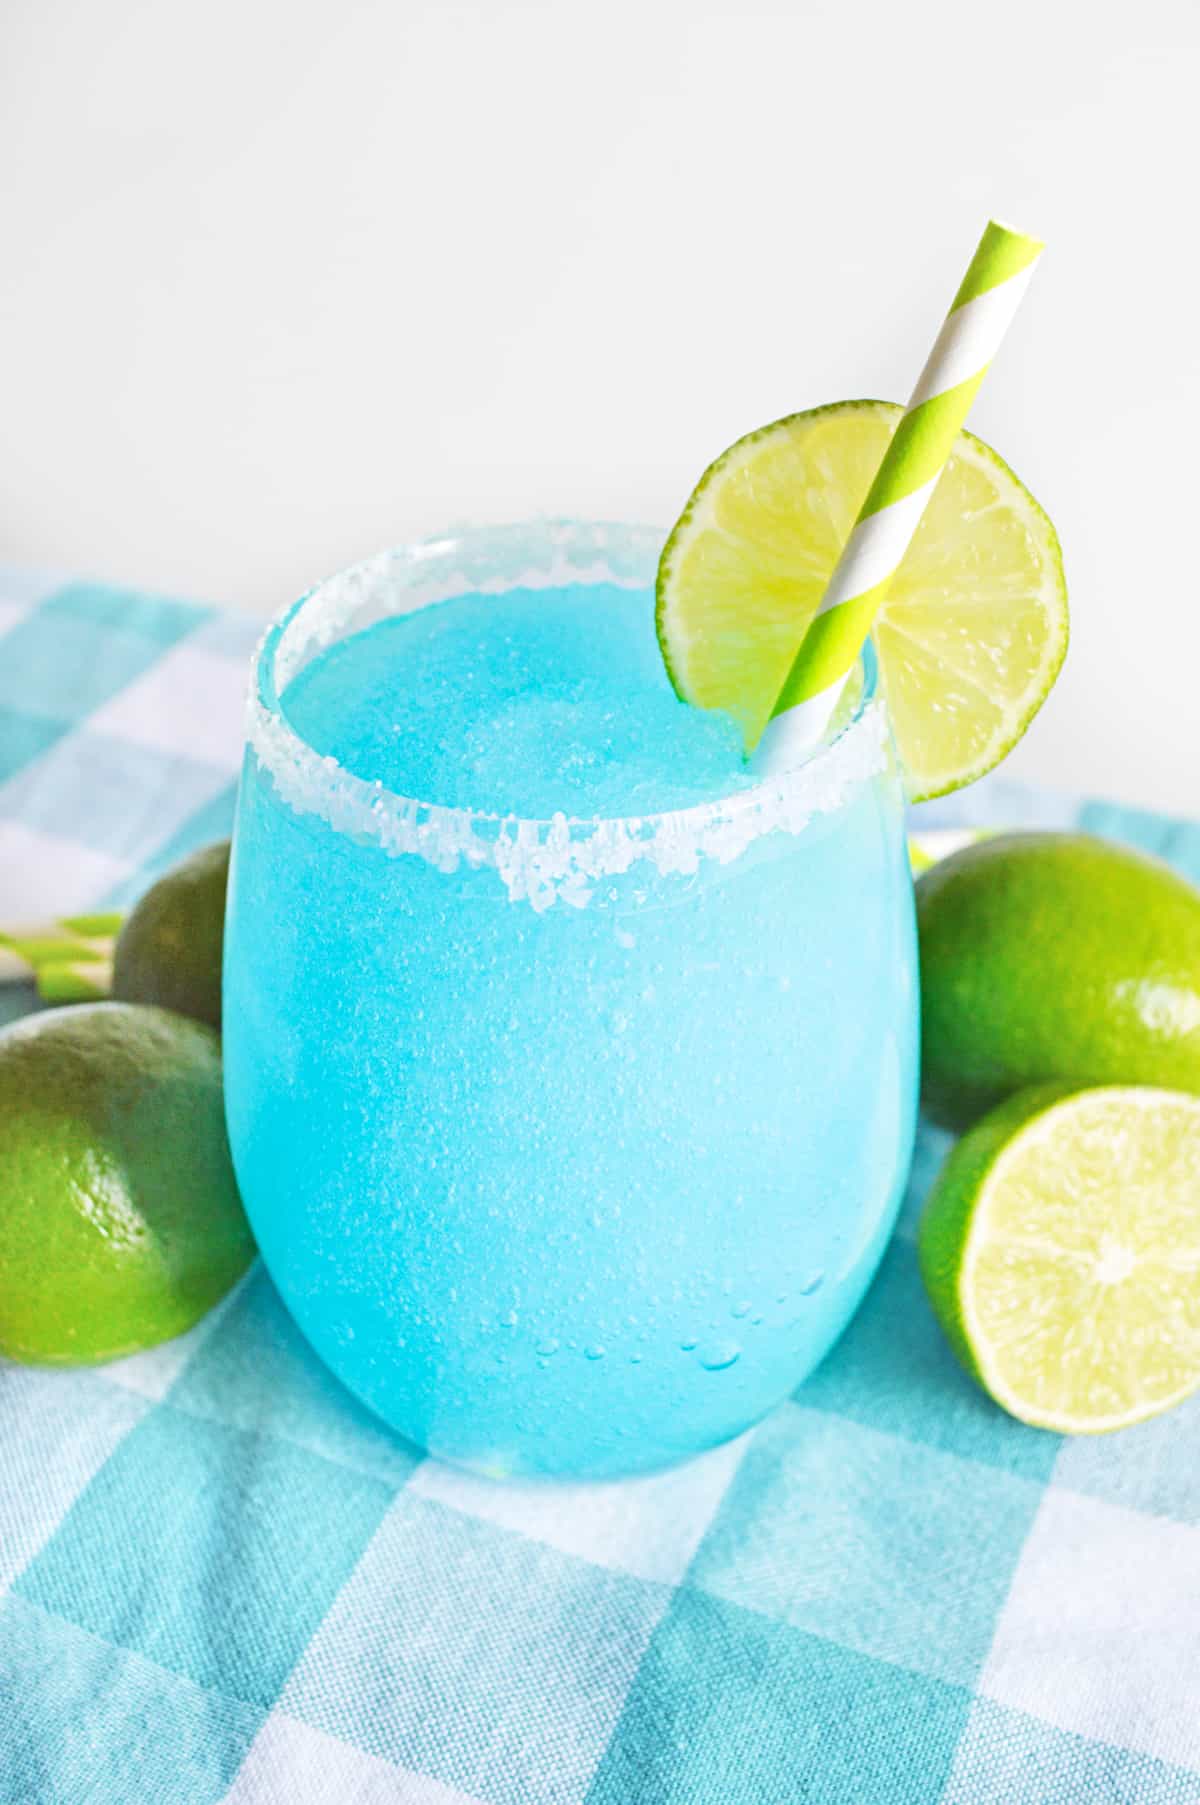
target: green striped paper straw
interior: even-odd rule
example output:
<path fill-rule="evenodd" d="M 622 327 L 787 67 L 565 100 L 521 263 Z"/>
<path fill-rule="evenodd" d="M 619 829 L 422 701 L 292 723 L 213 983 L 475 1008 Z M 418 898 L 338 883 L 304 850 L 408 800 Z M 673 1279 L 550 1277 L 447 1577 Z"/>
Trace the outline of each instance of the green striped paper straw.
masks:
<path fill-rule="evenodd" d="M 845 682 L 856 663 L 875 616 L 932 495 L 978 389 L 1023 296 L 1043 247 L 1041 242 L 994 222 L 989 222 L 846 543 L 817 612 L 806 633 L 755 754 L 755 768 L 767 775 L 788 770 L 823 736 Z"/>
<path fill-rule="evenodd" d="M 111 996 L 113 971 L 111 959 L 88 961 L 52 961 L 38 967 L 35 974 L 36 989 L 44 1002 L 61 1004 L 85 1001 L 101 1001 Z"/>
<path fill-rule="evenodd" d="M 54 1002 L 89 1000 L 107 996 L 111 989 L 113 949 L 123 918 L 118 912 L 67 917 L 37 926 L 0 931 L 0 982 L 35 982 L 43 999 Z"/>

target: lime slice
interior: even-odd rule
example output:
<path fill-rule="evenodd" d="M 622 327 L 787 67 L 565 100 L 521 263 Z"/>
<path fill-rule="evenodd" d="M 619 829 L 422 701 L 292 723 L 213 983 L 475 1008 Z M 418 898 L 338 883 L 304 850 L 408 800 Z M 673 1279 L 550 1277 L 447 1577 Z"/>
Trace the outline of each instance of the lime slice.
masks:
<path fill-rule="evenodd" d="M 1073 1090 L 1052 1086 L 1019 1093 L 979 1122 L 955 1145 L 928 1199 L 919 1232 L 920 1265 L 936 1313 L 959 1356 L 997 1403 L 1026 1423 L 1069 1433 L 1098 1433 L 1117 1429 L 1164 1411 L 1200 1384 L 1200 1100 L 1182 1093 L 1130 1087 Z"/>
<path fill-rule="evenodd" d="M 1047 516 L 1004 462 L 980 440 L 963 432 L 876 621 L 873 635 L 892 721 L 912 800 L 923 800 L 962 787 L 990 770 L 1021 737 L 1047 694 L 1065 656 L 1068 634 L 1066 592 L 1059 541 Z M 657 631 L 668 672 L 680 696 L 697 706 L 723 708 L 739 720 L 748 749 L 756 745 L 902 411 L 892 403 L 857 400 L 787 417 L 738 441 L 706 471 L 664 547 L 658 575 Z"/>

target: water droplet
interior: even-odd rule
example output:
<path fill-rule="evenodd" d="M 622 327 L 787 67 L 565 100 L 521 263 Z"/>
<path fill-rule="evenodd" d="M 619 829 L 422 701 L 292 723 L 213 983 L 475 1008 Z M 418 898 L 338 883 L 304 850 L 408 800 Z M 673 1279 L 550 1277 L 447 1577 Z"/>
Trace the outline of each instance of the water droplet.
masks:
<path fill-rule="evenodd" d="M 597 1344 L 593 1344 L 586 1347 L 584 1351 L 587 1359 L 591 1361 L 596 1361 L 604 1358 L 606 1350 L 603 1346 Z"/>
<path fill-rule="evenodd" d="M 730 1341 L 719 1341 L 705 1345 L 696 1356 L 704 1370 L 715 1372 L 724 1370 L 735 1364 L 740 1357 L 742 1351 L 738 1343 Z"/>
<path fill-rule="evenodd" d="M 776 1299 L 776 1303 L 780 1305 L 785 1304 L 788 1300 L 788 1292 L 784 1292 L 777 1295 Z"/>
<path fill-rule="evenodd" d="M 515 1328 L 519 1321 L 518 1312 L 514 1309 L 509 1309 L 500 1319 L 502 1326 L 509 1328 Z"/>
<path fill-rule="evenodd" d="M 763 1314 L 755 1314 L 750 1318 L 751 1326 L 757 1326 L 761 1325 L 764 1319 Z"/>
<path fill-rule="evenodd" d="M 679 1344 L 681 1351 L 688 1352 L 695 1350 L 698 1345 L 698 1338 L 684 1339 Z"/>
<path fill-rule="evenodd" d="M 818 1271 L 805 1280 L 800 1289 L 800 1295 L 806 1297 L 812 1295 L 820 1289 L 824 1282 L 825 1275 L 823 1271 Z"/>
<path fill-rule="evenodd" d="M 637 1364 L 641 1363 L 643 1357 L 640 1353 L 636 1351 L 630 1354 L 629 1358 L 630 1364 Z"/>
<path fill-rule="evenodd" d="M 750 1314 L 752 1306 L 750 1300 L 743 1300 L 732 1306 L 730 1314 L 733 1318 L 738 1319 L 744 1318 Z"/>
<path fill-rule="evenodd" d="M 558 1351 L 560 1344 L 556 1337 L 551 1336 L 545 1338 L 538 1343 L 535 1349 L 538 1355 L 547 1359 Z"/>

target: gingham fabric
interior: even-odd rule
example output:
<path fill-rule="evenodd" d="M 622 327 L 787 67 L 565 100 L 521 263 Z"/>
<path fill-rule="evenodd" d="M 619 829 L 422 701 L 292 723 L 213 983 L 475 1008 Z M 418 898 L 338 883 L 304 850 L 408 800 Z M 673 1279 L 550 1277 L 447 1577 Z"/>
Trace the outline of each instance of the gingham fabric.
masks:
<path fill-rule="evenodd" d="M 912 1247 L 916 1209 L 946 1141 L 924 1130 L 901 1226 L 862 1312 L 825 1366 L 758 1430 L 683 1469 L 628 1484 L 543 1488 L 493 1485 L 446 1469 L 393 1439 L 325 1374 L 294 1331 L 261 1268 L 188 1337 L 106 1369 L 70 1374 L 0 1366 L 0 1800 L 5 1805 L 799 1805 L 1033 1805 L 1042 1802 L 1200 1803 L 1200 1403 L 1114 1438 L 1074 1442 L 1018 1426 L 986 1401 L 955 1365 L 923 1300 Z M 230 825 L 250 622 L 166 598 L 0 572 L 0 922 L 130 900 L 154 873 Z M 1200 830 L 1145 814 L 1049 799 L 993 783 L 926 817 L 927 826 L 983 819 L 1083 825 L 1157 849 L 1200 880 Z M 9 1017 L 33 1006 L 31 992 L 6 990 L 0 1008 Z"/>

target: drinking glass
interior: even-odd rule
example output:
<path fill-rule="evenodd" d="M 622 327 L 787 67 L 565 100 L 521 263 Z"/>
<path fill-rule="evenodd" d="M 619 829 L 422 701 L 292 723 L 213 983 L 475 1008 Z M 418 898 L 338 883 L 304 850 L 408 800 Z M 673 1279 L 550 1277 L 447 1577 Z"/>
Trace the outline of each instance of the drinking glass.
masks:
<path fill-rule="evenodd" d="M 900 779 L 869 650 L 857 704 L 837 735 L 788 775 L 672 813 L 625 819 L 516 820 L 402 796 L 318 753 L 288 721 L 287 686 L 317 652 L 379 620 L 464 593 L 578 585 L 581 607 L 599 582 L 651 592 L 662 535 L 644 528 L 544 522 L 463 532 L 386 553 L 322 585 L 272 625 L 257 656 L 236 827 L 225 946 L 225 1065 L 229 1128 L 239 1184 L 266 1266 L 301 1330 L 338 1377 L 397 1431 L 437 1456 L 495 1475 L 613 1476 L 661 1466 L 733 1437 L 794 1391 L 839 1335 L 868 1286 L 892 1227 L 915 1133 L 918 1037 L 914 914 Z"/>

